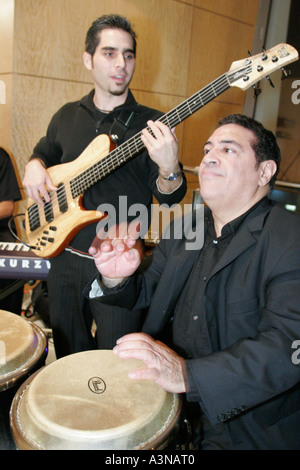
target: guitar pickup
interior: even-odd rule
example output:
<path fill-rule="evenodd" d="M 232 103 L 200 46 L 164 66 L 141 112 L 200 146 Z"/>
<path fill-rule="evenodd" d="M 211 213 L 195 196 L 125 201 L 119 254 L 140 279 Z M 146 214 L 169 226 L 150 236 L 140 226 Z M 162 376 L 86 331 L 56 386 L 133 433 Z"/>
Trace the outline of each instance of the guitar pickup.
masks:
<path fill-rule="evenodd" d="M 60 210 L 63 213 L 67 211 L 68 209 L 68 205 L 67 198 L 66 194 L 65 187 L 64 183 L 60 183 L 58 186 L 57 195 L 58 202 Z"/>
<path fill-rule="evenodd" d="M 39 209 L 38 204 L 33 204 L 28 210 L 28 217 L 30 229 L 32 232 L 40 227 L 40 222 Z"/>
<path fill-rule="evenodd" d="M 44 207 L 44 211 L 45 219 L 48 223 L 50 222 L 54 219 L 52 203 L 52 199 L 50 202 L 45 202 Z"/>

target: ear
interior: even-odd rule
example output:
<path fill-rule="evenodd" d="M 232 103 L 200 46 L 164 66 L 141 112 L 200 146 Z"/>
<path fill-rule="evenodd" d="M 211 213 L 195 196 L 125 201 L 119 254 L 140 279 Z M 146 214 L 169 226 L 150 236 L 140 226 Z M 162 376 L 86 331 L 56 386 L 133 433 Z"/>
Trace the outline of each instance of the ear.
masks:
<path fill-rule="evenodd" d="M 83 62 L 88 71 L 92 70 L 93 66 L 93 60 L 91 54 L 85 51 L 83 54 Z"/>
<path fill-rule="evenodd" d="M 273 160 L 268 160 L 260 163 L 260 178 L 259 185 L 262 186 L 267 186 L 275 173 L 277 169 L 277 165 L 275 161 Z"/>

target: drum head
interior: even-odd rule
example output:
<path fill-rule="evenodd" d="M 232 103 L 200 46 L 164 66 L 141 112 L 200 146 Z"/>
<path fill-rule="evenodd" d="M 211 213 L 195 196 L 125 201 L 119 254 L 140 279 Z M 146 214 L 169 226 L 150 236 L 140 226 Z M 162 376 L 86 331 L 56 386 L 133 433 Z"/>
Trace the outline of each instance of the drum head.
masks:
<path fill-rule="evenodd" d="M 135 360 L 122 360 L 111 351 L 100 350 L 83 352 L 65 357 L 54 362 L 44 368 L 22 385 L 14 399 L 11 410 L 11 424 L 13 436 L 18 448 L 26 448 L 52 450 L 59 449 L 69 450 L 74 449 L 141 449 L 152 448 L 165 439 L 177 422 L 180 407 L 178 396 L 165 391 L 151 381 L 136 381 L 128 378 L 128 372 L 145 366 L 143 362 Z"/>
<path fill-rule="evenodd" d="M 37 326 L 23 318 L 13 313 L 2 310 L 0 310 L 0 392 L 14 386 L 17 381 L 31 370 L 39 360 L 44 353 L 47 346 L 47 338 L 41 329 Z"/>

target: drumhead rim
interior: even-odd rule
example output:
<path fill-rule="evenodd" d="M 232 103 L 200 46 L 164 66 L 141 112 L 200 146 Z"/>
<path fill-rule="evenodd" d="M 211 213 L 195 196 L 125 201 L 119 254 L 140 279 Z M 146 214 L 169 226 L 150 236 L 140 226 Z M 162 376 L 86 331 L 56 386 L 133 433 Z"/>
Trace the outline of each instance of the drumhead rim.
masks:
<path fill-rule="evenodd" d="M 48 341 L 46 335 L 42 329 L 37 325 L 29 321 L 28 322 L 33 329 L 34 336 L 37 340 L 37 344 L 33 355 L 26 360 L 23 364 L 14 370 L 7 373 L 0 377 L 0 392 L 7 390 L 17 385 L 20 380 L 26 375 L 35 367 L 37 362 L 45 355 L 46 359 L 48 352 Z"/>
<path fill-rule="evenodd" d="M 181 399 L 180 395 L 174 394 L 169 394 L 164 413 L 164 417 L 151 428 L 149 433 L 138 432 L 141 440 L 137 441 L 137 435 L 118 434 L 115 441 L 109 435 L 107 439 L 100 431 L 80 430 L 78 435 L 85 446 L 102 449 L 113 449 L 108 445 L 115 446 L 115 450 L 123 447 L 118 447 L 120 440 L 129 438 L 130 443 L 130 449 L 135 450 L 150 449 L 166 441 L 167 437 L 174 434 L 181 410 Z M 27 414 L 25 403 L 28 399 L 26 395 L 30 385 L 38 373 L 50 368 L 50 364 L 29 377 L 21 386 L 14 398 L 11 408 L 10 415 L 12 434 L 15 442 L 21 449 L 26 448 L 40 450 L 49 450 L 48 444 L 43 438 L 40 438 L 38 427 L 32 434 L 28 433 L 28 427 L 26 420 L 23 416 L 24 410 Z M 73 448 L 80 443 L 76 437 L 76 430 L 72 429 L 71 436 L 66 436 L 66 430 L 71 431 L 67 428 L 64 428 L 64 436 L 59 436 L 55 434 L 49 433 L 49 439 L 53 439 L 58 442 L 52 442 L 50 448 L 56 449 L 56 445 L 60 448 Z M 45 432 L 41 429 L 42 436 Z M 72 439 L 68 442 L 67 437 Z M 60 440 L 65 442 L 59 442 Z"/>

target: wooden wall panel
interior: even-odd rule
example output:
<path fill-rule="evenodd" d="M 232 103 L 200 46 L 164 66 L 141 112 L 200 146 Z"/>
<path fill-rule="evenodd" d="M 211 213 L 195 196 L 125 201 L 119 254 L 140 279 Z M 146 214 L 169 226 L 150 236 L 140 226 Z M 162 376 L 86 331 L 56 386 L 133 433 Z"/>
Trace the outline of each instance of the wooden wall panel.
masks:
<path fill-rule="evenodd" d="M 153 0 L 148 2 L 139 2 L 143 5 L 139 22 L 134 20 L 139 38 L 137 64 L 136 72 L 132 84 L 134 89 L 150 90 L 155 93 L 162 93 L 176 95 L 185 96 L 188 79 L 188 67 L 190 48 L 190 42 L 192 26 L 193 9 L 189 6 L 172 0 Z"/>
<path fill-rule="evenodd" d="M 6 149 L 9 153 L 11 150 L 11 145 L 12 123 L 12 86 L 13 74 L 0 75 L 1 85 L 1 94 L 3 94 L 0 105 L 0 145 Z"/>
<path fill-rule="evenodd" d="M 12 139 L 14 152 L 18 157 L 22 175 L 23 177 L 23 170 L 32 152 L 33 148 L 40 138 L 45 134 L 49 121 L 58 108 L 68 101 L 74 101 L 78 99 L 89 92 L 91 88 L 90 84 L 85 84 L 60 80 L 54 80 L 46 78 L 17 75 L 15 78 L 15 104 L 16 109 L 13 115 L 13 119 L 12 126 L 14 131 Z"/>
<path fill-rule="evenodd" d="M 0 73 L 11 73 L 13 68 L 13 53 L 14 19 L 14 0 L 1 0 L 0 5 L 0 19 L 1 23 L 0 32 Z"/>
<path fill-rule="evenodd" d="M 191 40 L 191 47 L 188 82 L 188 94 L 192 94 L 221 75 L 229 70 L 232 63 L 234 61 L 248 57 L 248 51 L 251 47 L 253 42 L 254 32 L 253 27 L 239 23 L 234 20 L 226 18 L 201 10 L 195 9 L 193 23 L 193 32 Z M 219 98 L 223 101 L 238 103 L 240 104 L 244 102 L 244 95 L 234 88 Z M 199 30 L 201 39 L 199 41 Z"/>
<path fill-rule="evenodd" d="M 219 15 L 237 20 L 239 22 L 245 23 L 254 26 L 256 22 L 257 12 L 259 4 L 259 0 L 250 0 L 252 1 L 244 0 L 194 0 L 194 5 L 195 7 L 207 10 Z"/>
<path fill-rule="evenodd" d="M 9 152 L 11 151 L 11 144 L 12 100 L 12 95 L 13 49 L 14 17 L 14 0 L 2 0 L 0 3 L 0 145 Z"/>

